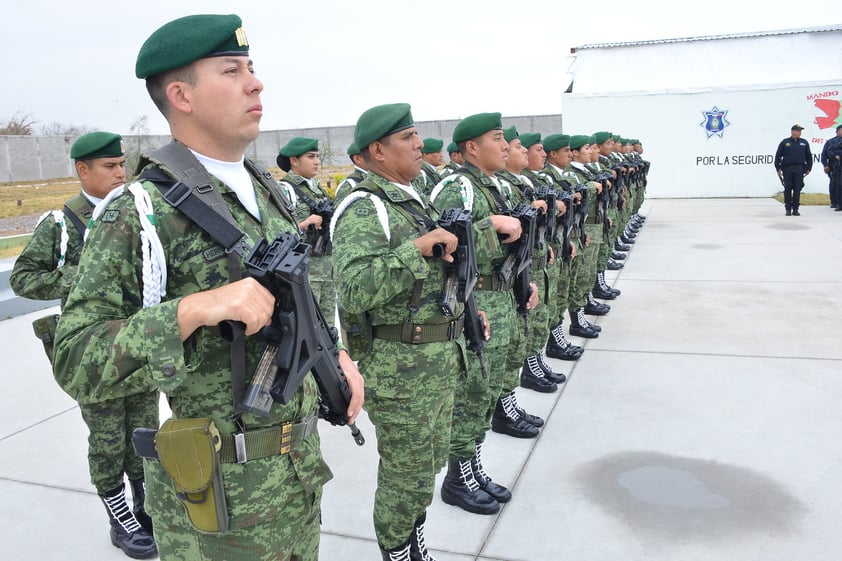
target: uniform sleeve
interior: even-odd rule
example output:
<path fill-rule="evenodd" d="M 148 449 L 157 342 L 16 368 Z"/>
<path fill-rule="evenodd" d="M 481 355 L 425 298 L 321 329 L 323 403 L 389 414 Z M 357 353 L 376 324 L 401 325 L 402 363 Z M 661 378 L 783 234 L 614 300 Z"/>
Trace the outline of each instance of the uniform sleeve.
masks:
<path fill-rule="evenodd" d="M 61 268 L 57 268 L 61 255 L 60 247 L 61 227 L 48 215 L 36 228 L 29 242 L 16 260 L 10 278 L 10 285 L 17 296 L 39 300 L 65 299 L 68 295 L 76 272 L 75 258 L 66 260 Z M 74 249 L 68 242 L 68 254 Z"/>
<path fill-rule="evenodd" d="M 381 221 L 385 219 L 382 207 L 379 214 L 369 197 L 352 202 L 337 221 L 334 236 L 334 271 L 338 294 L 342 307 L 351 313 L 360 313 L 380 307 L 389 302 L 398 295 L 412 289 L 416 281 L 427 277 L 430 267 L 412 240 L 388 240 L 385 231 L 389 226 Z M 392 248 L 392 241 L 398 243 Z"/>
<path fill-rule="evenodd" d="M 92 403 L 147 391 L 157 386 L 165 392 L 181 383 L 186 375 L 183 345 L 181 341 L 177 319 L 178 298 L 142 309 L 142 259 L 139 253 L 139 223 L 136 211 L 125 203 L 132 198 L 125 196 L 117 199 L 110 208 L 118 211 L 118 218 L 112 222 L 96 222 L 90 231 L 79 265 L 76 277 L 57 329 L 54 363 L 54 373 L 59 384 L 75 399 L 83 403 Z"/>
<path fill-rule="evenodd" d="M 774 163 L 776 169 L 779 170 L 781 169 L 781 164 L 783 155 L 784 143 L 785 141 L 780 142 L 775 154 Z"/>
<path fill-rule="evenodd" d="M 813 162 L 813 157 L 812 155 L 809 141 L 807 141 L 805 146 L 806 152 L 806 160 L 805 165 L 808 172 L 812 170 Z"/>

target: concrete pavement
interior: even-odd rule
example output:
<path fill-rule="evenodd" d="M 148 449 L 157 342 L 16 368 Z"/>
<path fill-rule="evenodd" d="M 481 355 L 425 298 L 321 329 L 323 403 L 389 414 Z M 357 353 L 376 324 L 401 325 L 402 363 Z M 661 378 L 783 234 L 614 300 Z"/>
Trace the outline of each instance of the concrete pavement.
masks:
<path fill-rule="evenodd" d="M 537 440 L 518 440 L 490 432 L 485 449 L 485 468 L 496 481 L 512 488 L 514 497 L 496 516 L 476 516 L 444 504 L 437 495 L 429 511 L 426 541 L 439 561 L 706 561 L 717 559 L 748 561 L 837 560 L 842 558 L 842 543 L 835 534 L 842 509 L 840 434 L 842 430 L 842 351 L 839 316 L 842 311 L 842 216 L 825 207 L 801 207 L 801 217 L 784 217 L 783 206 L 771 199 L 649 200 L 644 208 L 649 217 L 622 271 L 609 274 L 609 283 L 622 290 L 609 315 L 597 320 L 604 329 L 599 339 L 583 341 L 587 352 L 576 363 L 550 361 L 571 377 L 559 393 L 546 395 L 518 389 L 521 405 L 548 420 Z M 12 560 L 126 560 L 110 543 L 105 513 L 87 478 L 86 431 L 74 402 L 56 387 L 39 343 L 29 325 L 42 311 L 0 322 L 4 359 L 0 390 L 0 558 Z M 358 449 L 345 429 L 322 425 L 323 451 L 336 476 L 324 491 L 321 560 L 328 561 L 378 560 L 371 518 L 377 459 L 374 429 L 365 417 L 359 423 L 369 442 Z"/>

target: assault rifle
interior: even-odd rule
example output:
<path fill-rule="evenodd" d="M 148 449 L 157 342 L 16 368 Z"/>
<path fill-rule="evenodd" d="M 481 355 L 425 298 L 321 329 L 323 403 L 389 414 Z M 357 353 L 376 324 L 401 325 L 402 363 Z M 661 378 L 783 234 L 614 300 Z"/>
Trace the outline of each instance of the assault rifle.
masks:
<path fill-rule="evenodd" d="M 273 401 L 283 404 L 288 403 L 308 372 L 312 372 L 320 390 L 319 416 L 335 425 L 348 425 L 357 444 L 362 445 L 366 441 L 354 423 L 349 423 L 346 414 L 351 397 L 349 386 L 339 364 L 338 336 L 335 329 L 328 329 L 324 316 L 316 302 L 308 281 L 310 261 L 309 246 L 292 233 L 281 233 L 272 243 L 262 239 L 251 251 L 245 261 L 248 273 L 275 296 L 275 306 L 270 325 L 261 330 L 260 337 L 268 345 L 259 363 L 240 408 L 261 416 L 268 416 Z M 244 335 L 244 324 L 236 321 L 226 321 L 219 324 L 221 337 L 230 342 Z"/>
<path fill-rule="evenodd" d="M 521 224 L 521 237 L 509 245 L 509 251 L 497 270 L 497 274 L 501 283 L 505 285 L 509 283 L 514 279 L 514 293 L 517 304 L 517 312 L 526 319 L 526 329 L 528 333 L 528 311 L 527 304 L 531 291 L 530 285 L 536 232 L 537 209 L 526 204 L 520 204 L 511 209 L 506 209 L 505 214 L 518 219 Z"/>
<path fill-rule="evenodd" d="M 556 233 L 556 222 L 558 214 L 558 210 L 556 202 L 558 199 L 558 194 L 555 190 L 542 185 L 534 192 L 534 199 L 544 201 L 547 206 L 547 211 L 542 215 L 540 215 L 537 226 L 539 237 L 541 234 L 548 244 L 554 242 Z"/>
<path fill-rule="evenodd" d="M 602 190 L 597 199 L 597 221 L 603 224 L 604 233 L 608 235 L 610 228 L 609 224 L 608 209 L 611 206 L 613 189 L 611 181 L 612 175 L 607 172 L 601 172 L 596 174 L 596 181 L 600 182 L 602 186 Z"/>
<path fill-rule="evenodd" d="M 330 239 L 330 231 L 329 226 L 335 210 L 333 202 L 328 198 L 323 198 L 312 202 L 316 203 L 311 206 L 311 214 L 319 215 L 322 219 L 321 229 L 317 230 L 313 225 L 308 226 L 307 239 L 312 248 L 311 255 L 318 256 L 330 255 L 332 252 L 332 242 Z"/>
<path fill-rule="evenodd" d="M 589 200 L 589 194 L 588 185 L 585 183 L 580 183 L 572 187 L 574 193 L 579 193 L 581 197 L 580 202 L 576 207 L 576 213 L 574 218 L 574 222 L 578 229 L 578 231 L 582 245 L 584 246 L 586 242 L 586 233 L 585 226 L 588 214 Z"/>
<path fill-rule="evenodd" d="M 572 248 L 570 242 L 571 234 L 573 226 L 574 209 L 572 193 L 567 191 L 562 191 L 558 193 L 558 199 L 564 203 L 566 208 L 565 214 L 557 218 L 560 227 L 561 257 L 565 264 L 569 264 L 572 259 Z"/>
<path fill-rule="evenodd" d="M 439 227 L 457 236 L 457 248 L 453 256 L 455 262 L 446 264 L 446 268 L 449 274 L 445 284 L 445 293 L 440 305 L 442 312 L 449 316 L 455 315 L 455 302 L 464 303 L 464 331 L 469 350 L 473 351 L 478 358 L 483 379 L 489 378 L 483 352 L 485 343 L 482 322 L 478 312 L 474 290 L 478 276 L 471 211 L 453 208 L 442 213 L 437 223 Z M 443 244 L 436 244 L 433 249 L 434 256 L 441 258 L 444 254 Z"/>

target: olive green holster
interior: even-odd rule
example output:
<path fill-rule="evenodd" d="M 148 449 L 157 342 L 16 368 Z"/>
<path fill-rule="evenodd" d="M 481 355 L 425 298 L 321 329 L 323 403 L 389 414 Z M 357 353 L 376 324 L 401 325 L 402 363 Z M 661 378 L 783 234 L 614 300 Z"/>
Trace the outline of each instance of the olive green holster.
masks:
<path fill-rule="evenodd" d="M 201 532 L 222 534 L 228 531 L 229 521 L 220 466 L 219 451 L 222 444 L 219 432 L 212 419 L 170 419 L 165 421 L 155 437 L 155 447 L 162 466 L 173 481 L 177 496 L 182 502 L 194 527 Z"/>
<path fill-rule="evenodd" d="M 53 360 L 53 348 L 57 324 L 60 316 L 57 314 L 52 314 L 37 319 L 32 322 L 33 329 L 36 337 L 41 340 L 51 365 Z"/>

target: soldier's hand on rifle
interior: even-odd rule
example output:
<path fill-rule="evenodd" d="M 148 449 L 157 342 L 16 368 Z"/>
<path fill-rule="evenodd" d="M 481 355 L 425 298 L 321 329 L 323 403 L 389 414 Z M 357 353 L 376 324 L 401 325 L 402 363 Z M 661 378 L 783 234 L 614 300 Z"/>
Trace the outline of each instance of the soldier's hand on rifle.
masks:
<path fill-rule="evenodd" d="M 305 230 L 312 225 L 315 229 L 320 230 L 322 227 L 323 220 L 321 216 L 317 214 L 310 214 L 306 219 L 299 223 L 300 230 Z"/>
<path fill-rule="evenodd" d="M 558 211 L 558 216 L 562 216 L 566 214 L 567 210 L 567 207 L 564 201 L 558 200 L 557 199 L 556 203 Z"/>
<path fill-rule="evenodd" d="M 483 338 L 485 341 L 489 341 L 491 336 L 491 327 L 486 314 L 484 310 L 478 310 L 477 314 L 480 318 L 482 324 L 483 330 Z"/>
<path fill-rule="evenodd" d="M 354 423 L 364 404 L 364 380 L 350 356 L 345 350 L 339 351 L 339 365 L 346 378 L 351 394 L 351 399 L 346 414 L 348 418 L 348 423 Z"/>
<path fill-rule="evenodd" d="M 439 257 L 444 261 L 451 263 L 454 261 L 452 254 L 457 248 L 458 238 L 453 234 L 442 228 L 437 228 L 413 240 L 413 244 L 417 247 L 423 256 L 430 257 L 434 256 L 434 247 L 440 244 L 439 248 L 444 247 L 444 254 Z"/>
<path fill-rule="evenodd" d="M 496 232 L 499 234 L 507 237 L 501 240 L 502 243 L 507 244 L 517 241 L 520 237 L 522 233 L 520 220 L 516 218 L 503 215 L 495 214 L 490 216 L 490 220 Z"/>
<path fill-rule="evenodd" d="M 548 264 L 553 264 L 555 260 L 555 257 L 554 252 L 552 246 L 548 246 Z"/>
<path fill-rule="evenodd" d="M 531 206 L 542 211 L 545 215 L 547 211 L 547 205 L 546 201 L 542 200 L 536 200 L 531 203 Z"/>
<path fill-rule="evenodd" d="M 579 203 L 581 202 L 582 196 L 580 192 L 575 192 L 574 194 L 573 192 L 572 199 L 573 201 Z"/>
<path fill-rule="evenodd" d="M 602 190 L 602 186 L 601 182 L 592 181 L 591 183 L 595 186 L 598 194 L 601 194 L 603 189 Z"/>
<path fill-rule="evenodd" d="M 780 169 L 778 170 L 777 171 L 777 175 L 782 178 L 783 177 L 783 173 L 781 169 Z"/>
<path fill-rule="evenodd" d="M 577 248 L 575 243 L 571 241 L 570 243 L 569 241 L 571 248 L 571 259 L 575 258 L 577 255 Z"/>
<path fill-rule="evenodd" d="M 586 231 L 585 236 L 585 247 L 589 247 L 590 243 L 590 237 L 588 233 Z"/>
<path fill-rule="evenodd" d="M 275 297 L 255 279 L 249 277 L 214 289 L 198 292 L 184 297 L 179 303 L 177 311 L 177 320 L 182 341 L 186 340 L 199 326 L 215 326 L 225 320 L 235 320 L 245 324 L 245 335 L 251 335 L 270 324 L 275 304 Z"/>
<path fill-rule="evenodd" d="M 538 305 L 539 301 L 539 297 L 537 285 L 534 283 L 530 283 L 530 295 L 526 305 L 527 310 L 532 310 Z"/>

